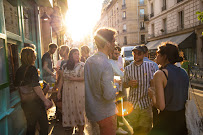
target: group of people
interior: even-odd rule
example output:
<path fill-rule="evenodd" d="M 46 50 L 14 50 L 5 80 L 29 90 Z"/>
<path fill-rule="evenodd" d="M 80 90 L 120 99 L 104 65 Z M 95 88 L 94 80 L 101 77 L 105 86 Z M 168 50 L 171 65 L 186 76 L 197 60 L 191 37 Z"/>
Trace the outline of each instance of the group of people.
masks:
<path fill-rule="evenodd" d="M 66 129 L 66 133 L 71 135 L 73 131 L 73 127 L 78 127 L 78 135 L 83 135 L 84 127 L 88 120 L 88 124 L 96 124 L 99 128 L 99 135 L 116 135 L 119 126 L 117 118 L 116 98 L 119 96 L 126 97 L 125 99 L 132 104 L 134 110 L 124 117 L 129 123 L 133 129 L 135 135 L 141 135 L 145 134 L 156 135 L 182 135 L 187 134 L 185 119 L 185 103 L 187 99 L 189 81 L 188 76 L 185 70 L 175 65 L 176 62 L 180 62 L 184 59 L 179 56 L 178 46 L 171 42 L 166 42 L 159 45 L 155 62 L 148 59 L 148 48 L 144 45 L 138 45 L 133 48 L 132 53 L 135 60 L 124 68 L 120 56 L 120 48 L 116 46 L 115 40 L 116 32 L 114 29 L 106 28 L 101 28 L 96 33 L 94 37 L 95 44 L 98 50 L 96 53 L 89 57 L 89 48 L 85 46 L 81 48 L 81 53 L 79 49 L 66 46 L 61 46 L 59 53 L 62 59 L 57 62 L 56 75 L 53 69 L 51 56 L 57 49 L 57 44 L 50 44 L 48 52 L 42 57 L 43 67 L 43 79 L 50 83 L 56 82 L 55 89 L 58 89 L 57 98 L 62 100 L 62 126 Z M 46 115 L 45 108 L 49 108 L 52 104 L 49 99 L 46 99 L 40 86 L 36 68 L 34 65 L 36 57 L 36 53 L 34 49 L 27 47 L 22 49 L 21 54 L 21 60 L 22 64 L 16 73 L 16 87 L 28 85 L 32 88 L 39 98 L 35 101 L 29 102 L 22 102 L 22 106 L 27 120 L 27 134 L 33 134 L 37 121 L 40 126 L 40 134 L 47 134 L 47 126 L 44 128 L 47 123 L 47 119 L 43 121 L 42 117 Z M 125 88 L 130 88 L 128 96 L 126 95 Z M 114 75 L 120 76 L 121 80 L 114 79 Z M 21 76 L 25 73 L 25 77 Z M 93 132 L 93 135 L 98 134 Z M 80 58 L 80 54 L 83 56 Z"/>

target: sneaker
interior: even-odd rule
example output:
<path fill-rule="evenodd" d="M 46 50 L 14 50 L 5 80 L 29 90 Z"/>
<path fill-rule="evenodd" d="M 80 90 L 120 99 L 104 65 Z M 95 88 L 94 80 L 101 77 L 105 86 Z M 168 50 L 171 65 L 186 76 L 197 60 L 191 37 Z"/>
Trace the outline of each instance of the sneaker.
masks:
<path fill-rule="evenodd" d="M 116 130 L 116 134 L 128 134 L 128 132 L 124 130 L 120 127 Z"/>
<path fill-rule="evenodd" d="M 124 126 L 124 123 L 120 122 L 118 122 L 118 126 Z"/>

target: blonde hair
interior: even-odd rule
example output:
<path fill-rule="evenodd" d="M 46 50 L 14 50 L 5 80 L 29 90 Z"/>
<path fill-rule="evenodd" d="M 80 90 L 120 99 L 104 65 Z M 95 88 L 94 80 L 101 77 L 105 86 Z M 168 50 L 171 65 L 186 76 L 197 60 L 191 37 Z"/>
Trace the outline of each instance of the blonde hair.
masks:
<path fill-rule="evenodd" d="M 36 52 L 33 48 L 29 47 L 26 47 L 22 49 L 20 55 L 20 57 L 22 65 L 32 65 L 33 63 L 36 59 Z"/>

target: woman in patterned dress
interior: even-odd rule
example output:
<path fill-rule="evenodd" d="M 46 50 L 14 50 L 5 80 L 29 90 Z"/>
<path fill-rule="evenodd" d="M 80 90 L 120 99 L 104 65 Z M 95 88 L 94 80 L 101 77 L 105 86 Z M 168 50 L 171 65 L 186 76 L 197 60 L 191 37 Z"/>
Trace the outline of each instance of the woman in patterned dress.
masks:
<path fill-rule="evenodd" d="M 83 133 L 85 121 L 84 119 L 85 107 L 84 78 L 84 63 L 79 61 L 79 50 L 77 49 L 72 49 L 69 55 L 69 59 L 66 64 L 63 65 L 62 70 L 62 74 L 63 74 L 60 82 L 59 83 L 59 90 L 57 96 L 59 100 L 61 96 L 61 89 L 63 85 L 62 102 L 62 123 L 63 127 L 76 127 L 76 125 L 79 129 L 79 135 L 83 135 Z"/>

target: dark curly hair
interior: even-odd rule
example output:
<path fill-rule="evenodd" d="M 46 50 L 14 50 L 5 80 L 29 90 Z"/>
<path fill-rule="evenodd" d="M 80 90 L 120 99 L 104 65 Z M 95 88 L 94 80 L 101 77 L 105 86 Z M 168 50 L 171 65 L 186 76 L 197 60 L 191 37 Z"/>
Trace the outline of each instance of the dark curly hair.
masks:
<path fill-rule="evenodd" d="M 179 51 L 178 47 L 175 43 L 167 41 L 168 42 L 162 42 L 161 45 L 158 46 L 158 50 L 157 53 L 160 53 L 162 55 L 166 55 L 166 56 L 168 60 L 171 64 L 175 64 L 177 62 L 182 62 L 183 60 L 184 59 L 180 56 L 179 55 Z"/>
<path fill-rule="evenodd" d="M 80 51 L 76 48 L 73 49 L 72 48 L 69 54 L 69 58 L 67 62 L 64 66 L 64 68 L 67 68 L 67 70 L 73 70 L 75 65 L 75 63 L 73 57 L 73 53 L 77 51 L 79 52 Z"/>

